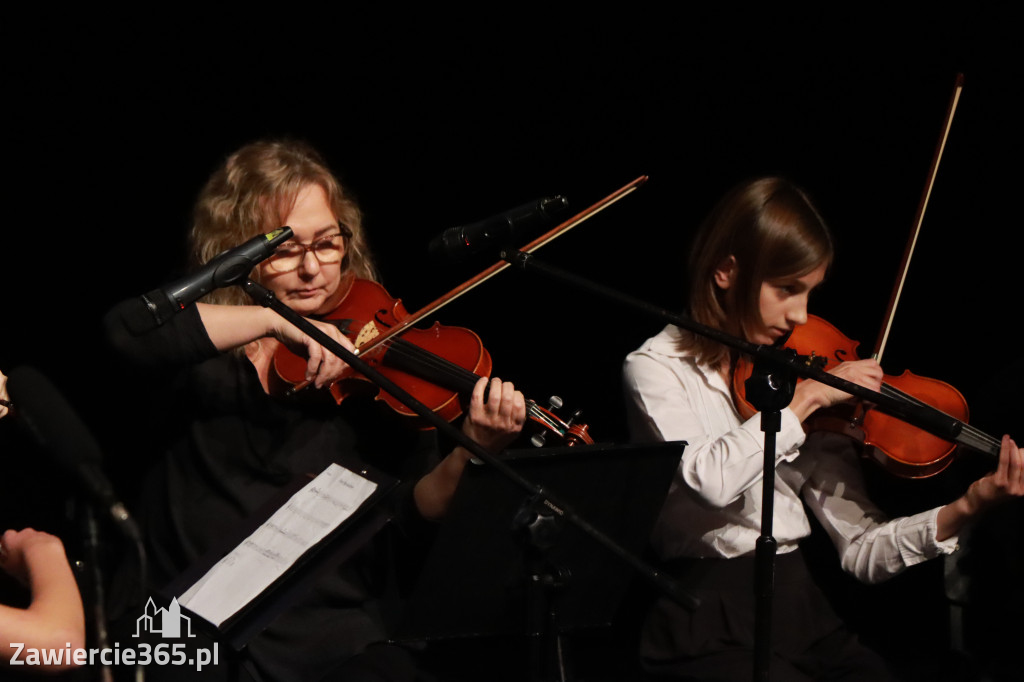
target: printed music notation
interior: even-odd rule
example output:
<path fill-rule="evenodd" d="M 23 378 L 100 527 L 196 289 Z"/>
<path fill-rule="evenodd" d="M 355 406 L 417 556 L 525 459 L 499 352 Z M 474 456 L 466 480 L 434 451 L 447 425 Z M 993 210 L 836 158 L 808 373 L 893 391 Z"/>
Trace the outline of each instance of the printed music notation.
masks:
<path fill-rule="evenodd" d="M 216 626 L 220 625 L 247 604 L 286 572 L 305 552 L 322 540 L 355 512 L 376 491 L 377 483 L 337 464 L 332 464 L 294 495 L 255 531 L 214 566 L 178 598 L 179 603 Z"/>

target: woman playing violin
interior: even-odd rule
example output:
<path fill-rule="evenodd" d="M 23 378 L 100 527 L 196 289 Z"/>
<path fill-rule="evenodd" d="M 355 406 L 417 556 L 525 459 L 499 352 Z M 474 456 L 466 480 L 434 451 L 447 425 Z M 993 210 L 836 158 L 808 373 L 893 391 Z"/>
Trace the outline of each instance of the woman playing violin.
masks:
<path fill-rule="evenodd" d="M 280 343 L 306 358 L 306 377 L 313 385 L 302 394 L 321 394 L 347 367 L 341 360 L 267 308 L 251 305 L 239 289 L 221 290 L 149 333 L 135 337 L 123 323 L 124 303 L 107 315 L 108 329 L 115 348 L 138 365 L 183 368 L 175 379 L 186 398 L 176 400 L 164 458 L 142 495 L 154 586 L 172 579 L 296 477 L 317 474 L 334 461 L 355 471 L 368 465 L 401 480 L 394 523 L 339 569 L 319 581 L 308 596 L 280 616 L 239 655 L 237 679 L 284 680 L 415 680 L 415 667 L 408 653 L 382 644 L 387 636 L 378 607 L 399 552 L 408 552 L 417 538 L 429 532 L 427 521 L 443 516 L 469 455 L 461 446 L 440 458 L 434 433 L 401 428 L 371 400 L 350 398 L 340 405 L 331 400 L 284 398 L 276 395 L 271 359 Z M 315 321 L 335 309 L 347 293 L 353 277 L 375 278 L 357 205 L 315 151 L 300 143 L 279 141 L 251 143 L 234 153 L 206 184 L 196 205 L 191 242 L 199 264 L 252 237 L 288 225 L 294 236 L 252 274 L 290 308 Z M 482 379 L 475 386 L 461 430 L 495 452 L 512 441 L 525 421 L 525 400 L 510 382 Z M 314 323 L 350 350 L 353 344 L 331 324 Z"/>
<path fill-rule="evenodd" d="M 755 543 L 760 535 L 764 441 L 759 413 L 746 421 L 738 414 L 730 388 L 735 357 L 728 347 L 670 325 L 627 357 L 624 372 L 631 433 L 639 440 L 684 440 L 688 443 L 652 537 L 654 548 L 683 586 L 704 599 L 693 614 L 665 599 L 657 601 L 645 619 L 641 649 L 645 669 L 655 676 L 707 680 L 749 679 L 753 671 L 755 597 L 753 588 Z M 904 518 L 887 519 L 866 495 L 853 440 L 837 434 L 805 433 L 802 424 L 814 412 L 852 397 L 818 381 L 802 381 L 784 412 L 776 446 L 773 536 L 777 541 L 771 671 L 773 680 L 841 679 L 891 680 L 882 660 L 854 638 L 813 583 L 798 547 L 812 530 L 805 509 L 810 508 L 836 546 L 843 569 L 864 582 L 877 583 L 925 560 L 953 552 L 962 526 L 995 503 L 1024 493 L 1024 456 L 1012 440 L 1003 437 L 997 470 L 977 481 L 958 499 L 942 507 Z M 756 344 L 772 344 L 806 321 L 808 297 L 823 280 L 833 257 L 832 237 L 805 192 L 780 178 L 764 178 L 735 187 L 720 201 L 702 225 L 691 253 L 689 311 L 694 320 Z M 878 392 L 883 372 L 873 359 L 839 364 L 832 373 Z"/>

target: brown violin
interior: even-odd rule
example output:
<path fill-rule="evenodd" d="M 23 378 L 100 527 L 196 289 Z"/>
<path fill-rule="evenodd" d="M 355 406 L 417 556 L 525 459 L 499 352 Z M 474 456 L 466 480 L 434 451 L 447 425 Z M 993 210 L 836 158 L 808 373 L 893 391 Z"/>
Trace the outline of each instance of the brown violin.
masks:
<path fill-rule="evenodd" d="M 900 376 L 885 375 L 881 391 L 883 395 L 930 407 L 957 421 L 962 429 L 956 443 L 952 443 L 861 402 L 817 411 L 804 426 L 809 430 L 826 430 L 843 433 L 865 444 L 864 454 L 876 460 L 892 473 L 909 478 L 923 478 L 939 473 L 951 463 L 958 444 L 981 452 L 999 456 L 1000 441 L 968 425 L 968 406 L 962 394 L 948 383 L 906 371 Z M 822 370 L 829 371 L 842 362 L 859 359 L 856 353 L 859 343 L 850 339 L 828 322 L 814 315 L 808 315 L 807 323 L 796 328 L 785 343 L 785 347 L 812 358 L 818 358 Z M 732 382 L 734 401 L 740 414 L 746 419 L 757 412 L 745 397 L 744 381 L 752 374 L 752 362 L 742 358 L 733 369 Z"/>
<path fill-rule="evenodd" d="M 450 423 L 463 413 L 463 396 L 469 395 L 480 378 L 491 374 L 492 360 L 477 334 L 468 329 L 441 325 L 436 322 L 428 328 L 408 327 L 383 343 L 375 343 L 379 338 L 407 320 L 409 316 L 401 300 L 391 297 L 381 285 L 369 280 L 351 278 L 347 284 L 349 289 L 340 306 L 321 320 L 335 325 L 353 343 L 360 358 Z M 544 434 L 554 433 L 567 445 L 594 443 L 585 424 L 573 423 L 579 414 L 565 421 L 531 400 L 527 400 L 527 416 L 546 430 L 533 438 L 535 445 L 543 444 Z M 379 389 L 363 376 L 350 368 L 347 373 L 329 387 L 330 393 L 338 405 L 351 395 L 377 390 L 376 397 L 400 415 L 416 418 L 416 414 L 392 395 Z M 273 367 L 278 378 L 291 387 L 305 386 L 306 360 L 280 345 L 274 356 Z"/>

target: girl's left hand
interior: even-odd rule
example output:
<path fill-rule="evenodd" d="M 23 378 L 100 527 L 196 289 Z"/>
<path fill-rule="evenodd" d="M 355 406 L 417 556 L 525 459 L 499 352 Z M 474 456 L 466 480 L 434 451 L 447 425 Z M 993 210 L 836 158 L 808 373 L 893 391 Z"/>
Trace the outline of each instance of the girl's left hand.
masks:
<path fill-rule="evenodd" d="M 1024 453 L 1008 435 L 1004 435 L 1002 439 L 998 463 L 995 471 L 974 482 L 969 488 L 965 496 L 973 510 L 979 511 L 999 502 L 1016 497 L 1024 497 Z"/>

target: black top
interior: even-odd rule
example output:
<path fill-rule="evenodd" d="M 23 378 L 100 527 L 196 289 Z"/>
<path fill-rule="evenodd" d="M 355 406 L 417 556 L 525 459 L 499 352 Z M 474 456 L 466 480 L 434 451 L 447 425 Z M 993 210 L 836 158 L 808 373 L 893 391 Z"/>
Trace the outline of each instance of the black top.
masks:
<path fill-rule="evenodd" d="M 398 541 L 425 537 L 430 527 L 415 511 L 411 494 L 413 482 L 438 459 L 434 434 L 401 425 L 380 402 L 353 397 L 340 404 L 267 396 L 251 363 L 240 353 L 219 353 L 208 338 L 195 307 L 187 309 L 160 328 L 134 336 L 122 321 L 137 303 L 129 300 L 114 308 L 106 317 L 108 337 L 120 355 L 139 368 L 173 369 L 173 404 L 160 410 L 166 424 L 153 429 L 164 458 L 154 466 L 139 496 L 139 514 L 148 547 L 150 585 L 156 591 L 251 520 L 253 515 L 297 480 L 317 475 L 334 461 L 354 471 L 367 464 L 402 481 L 396 496 L 395 521 L 350 560 L 319 581 L 302 601 L 274 620 L 267 630 L 249 643 L 243 659 L 269 680 L 317 680 L 324 671 L 386 637 L 380 603 L 395 584 L 388 578 L 395 566 L 409 563 L 395 554 L 418 544 Z"/>

